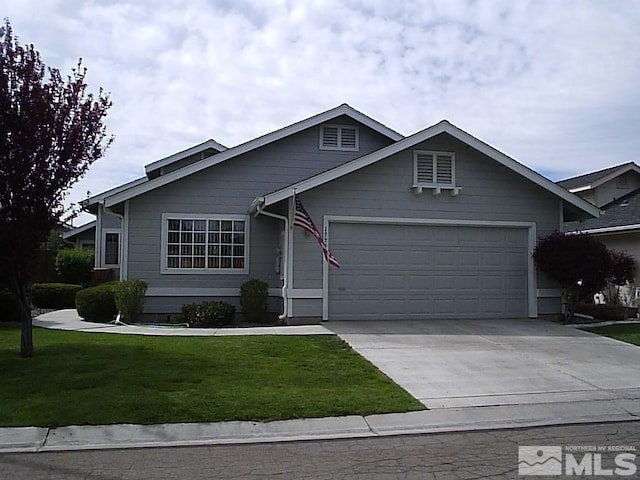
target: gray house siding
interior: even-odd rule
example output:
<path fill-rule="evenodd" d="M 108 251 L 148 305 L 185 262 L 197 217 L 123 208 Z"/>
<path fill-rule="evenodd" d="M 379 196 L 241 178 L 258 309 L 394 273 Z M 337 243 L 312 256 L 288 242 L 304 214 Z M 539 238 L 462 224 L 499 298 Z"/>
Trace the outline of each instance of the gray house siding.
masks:
<path fill-rule="evenodd" d="M 223 214 L 246 215 L 254 198 L 334 167 L 393 143 L 389 139 L 363 125 L 359 125 L 359 152 L 329 151 L 319 149 L 319 126 L 308 129 L 161 187 L 129 200 L 128 216 L 127 277 L 143 279 L 149 283 L 149 294 L 145 308 L 146 313 L 175 313 L 187 299 L 174 296 L 164 297 L 162 293 L 166 289 L 187 291 L 191 289 L 236 289 L 249 278 L 258 278 L 265 281 L 274 289 L 281 287 L 280 275 L 276 271 L 275 258 L 283 225 L 281 221 L 263 216 L 249 219 L 250 254 L 247 274 L 160 274 L 162 214 Z M 349 117 L 340 117 L 331 122 L 345 125 L 354 123 Z"/>
<path fill-rule="evenodd" d="M 430 219 L 445 219 L 477 221 L 535 222 L 537 237 L 543 236 L 560 228 L 560 202 L 555 196 L 472 149 L 446 135 L 441 135 L 353 173 L 301 194 L 300 198 L 320 229 L 325 215 Z M 411 188 L 413 181 L 413 149 L 455 152 L 456 185 L 462 188 L 459 196 L 452 196 L 444 189 L 440 195 L 435 196 L 426 188 L 422 194 L 415 194 Z M 294 289 L 323 289 L 321 250 L 313 238 L 296 228 L 294 235 L 294 264 L 292 284 Z M 536 287 L 540 289 L 550 289 L 556 286 L 542 278 L 537 281 Z M 549 300 L 545 299 L 540 305 L 541 311 L 550 309 Z M 296 311 L 299 300 L 294 299 L 292 309 Z M 321 309 L 310 313 L 321 315 Z M 310 310 L 307 305 L 304 310 Z"/>

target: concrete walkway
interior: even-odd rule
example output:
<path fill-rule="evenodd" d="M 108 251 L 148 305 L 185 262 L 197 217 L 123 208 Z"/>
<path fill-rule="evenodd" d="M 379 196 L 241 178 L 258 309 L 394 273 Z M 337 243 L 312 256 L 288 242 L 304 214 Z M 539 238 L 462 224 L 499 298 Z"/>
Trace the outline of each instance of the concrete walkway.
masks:
<path fill-rule="evenodd" d="M 537 401 L 535 396 L 524 402 L 497 402 L 493 399 L 480 405 L 470 405 L 464 401 L 417 412 L 377 415 L 303 419 L 268 422 L 241 421 L 195 424 L 73 426 L 52 429 L 32 427 L 0 428 L 0 452 L 26 452 L 95 449 L 270 442 L 321 439 L 367 437 L 395 435 L 511 428 L 582 423 L 591 423 L 640 420 L 640 388 L 598 389 L 599 394 L 583 396 L 550 395 Z M 90 332 L 154 335 L 305 334 L 334 334 L 323 326 L 269 327 L 254 329 L 158 329 L 147 327 L 109 326 L 82 322 L 73 309 L 41 315 L 33 324 L 41 327 Z M 407 369 L 415 373 L 415 369 L 408 365 Z M 347 333 L 341 331 L 340 335 L 346 338 Z M 339 324 L 328 323 L 333 328 Z M 514 349 L 522 348 L 515 344 Z"/>

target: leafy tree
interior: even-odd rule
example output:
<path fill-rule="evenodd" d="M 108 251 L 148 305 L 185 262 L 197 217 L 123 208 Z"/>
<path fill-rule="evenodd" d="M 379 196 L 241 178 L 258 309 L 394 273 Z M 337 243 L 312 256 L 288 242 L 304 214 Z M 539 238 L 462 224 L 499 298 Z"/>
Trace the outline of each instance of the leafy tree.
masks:
<path fill-rule="evenodd" d="M 607 287 L 605 292 L 605 296 L 608 304 L 616 305 L 620 303 L 620 287 L 625 285 L 634 281 L 636 265 L 634 258 L 623 251 L 610 250 L 612 264 L 611 269 L 607 283 Z"/>
<path fill-rule="evenodd" d="M 534 252 L 533 257 L 538 270 L 559 283 L 563 289 L 567 303 L 565 311 L 565 318 L 569 319 L 573 314 L 578 303 L 583 300 L 602 290 L 610 277 L 612 269 L 612 260 L 610 252 L 602 242 L 591 236 L 579 234 L 566 234 L 555 232 L 539 240 Z"/>
<path fill-rule="evenodd" d="M 44 243 L 64 212 L 63 202 L 70 186 L 82 176 L 93 162 L 101 157 L 113 139 L 106 134 L 104 120 L 112 102 L 101 88 L 96 96 L 88 92 L 85 80 L 86 70 L 79 59 L 77 66 L 65 80 L 58 69 L 46 67 L 33 45 L 22 46 L 14 35 L 7 18 L 0 30 L 0 269 L 9 288 L 17 296 L 22 328 L 21 356 L 33 356 L 31 307 L 29 297 L 31 266 L 36 250 Z"/>

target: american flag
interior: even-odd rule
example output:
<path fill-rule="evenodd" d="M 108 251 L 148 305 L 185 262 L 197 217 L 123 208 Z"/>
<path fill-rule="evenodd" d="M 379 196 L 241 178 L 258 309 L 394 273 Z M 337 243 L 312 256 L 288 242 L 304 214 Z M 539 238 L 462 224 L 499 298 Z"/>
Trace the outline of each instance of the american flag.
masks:
<path fill-rule="evenodd" d="M 298 226 L 309 232 L 316 238 L 322 249 L 325 258 L 327 262 L 337 268 L 340 268 L 340 264 L 335 258 L 330 251 L 322 236 L 316 227 L 308 213 L 297 196 L 295 196 L 295 210 L 294 225 Z"/>

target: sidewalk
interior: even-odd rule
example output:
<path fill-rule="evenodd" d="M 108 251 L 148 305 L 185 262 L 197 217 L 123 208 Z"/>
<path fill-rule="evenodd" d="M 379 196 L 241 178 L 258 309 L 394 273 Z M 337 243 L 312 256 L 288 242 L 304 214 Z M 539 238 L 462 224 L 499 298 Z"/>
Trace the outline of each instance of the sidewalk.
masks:
<path fill-rule="evenodd" d="M 485 406 L 437 408 L 416 412 L 375 415 L 301 419 L 269 422 L 234 421 L 228 422 L 193 424 L 70 426 L 50 429 L 34 427 L 0 428 L 0 453 L 101 449 L 232 444 L 349 438 L 529 427 L 567 424 L 627 421 L 640 421 L 640 388 L 602 392 L 598 398 L 576 397 L 570 400 L 563 400 L 562 395 L 545 397 L 528 403 L 509 404 L 497 397 L 488 397 Z M 334 334 L 320 325 L 289 327 L 266 327 L 246 329 L 204 329 L 139 327 L 93 324 L 81 321 L 74 310 L 64 310 L 43 315 L 34 320 L 34 324 L 41 327 L 91 332 L 141 334 L 146 335 L 252 335 L 262 334 L 297 335 Z"/>

